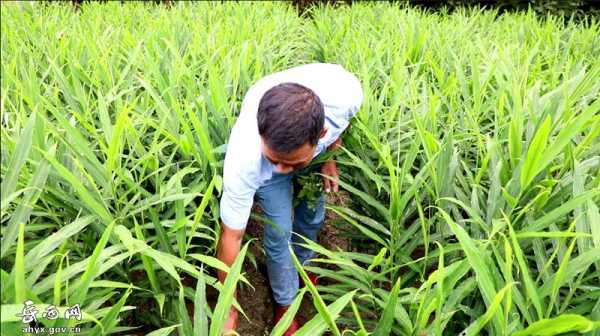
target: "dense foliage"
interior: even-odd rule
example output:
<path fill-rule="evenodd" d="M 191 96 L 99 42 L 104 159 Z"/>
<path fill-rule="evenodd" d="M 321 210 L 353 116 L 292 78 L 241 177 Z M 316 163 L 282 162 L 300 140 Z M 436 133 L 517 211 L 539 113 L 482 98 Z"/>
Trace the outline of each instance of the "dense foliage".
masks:
<path fill-rule="evenodd" d="M 302 296 L 311 295 L 318 313 L 298 334 L 349 333 L 358 335 L 553 334 L 562 331 L 594 332 L 600 323 L 600 104 L 600 27 L 594 19 L 575 22 L 554 15 L 541 19 L 532 11 L 499 15 L 497 11 L 459 10 L 446 14 L 384 3 L 356 3 L 351 6 L 312 8 L 310 17 L 299 17 L 287 3 L 204 3 L 167 6 L 132 3 L 82 4 L 79 10 L 60 4 L 2 3 L 1 98 L 1 271 L 2 335 L 21 334 L 23 301 L 30 298 L 42 312 L 50 303 L 63 310 L 81 303 L 83 321 L 37 319 L 46 326 L 80 325 L 86 334 L 131 333 L 142 324 L 144 332 L 159 329 L 154 335 L 218 335 L 238 281 L 248 282 L 241 266 L 248 244 L 230 270 L 213 257 L 218 236 L 218 201 L 222 185 L 222 162 L 228 136 L 248 87 L 260 77 L 292 66 L 316 61 L 342 64 L 362 80 L 366 99 L 346 136 L 338 161 L 342 171 L 341 186 L 350 196 L 348 204 L 327 206 L 338 219 L 328 225 L 346 226 L 352 239 L 352 251 L 331 251 L 307 241 L 320 256 L 308 269 L 320 275 L 329 284 L 301 291 Z M 220 291 L 218 303 L 212 310 L 205 302 L 208 286 Z M 228 270 L 231 275 L 222 287 L 213 276 L 216 269 Z M 133 309 L 151 301 L 156 309 L 137 314 Z M 286 319 L 272 333 L 281 335 Z"/>
<path fill-rule="evenodd" d="M 482 7 L 488 9 L 496 9 L 499 13 L 531 10 L 542 17 L 549 14 L 556 15 L 573 16 L 574 18 L 583 19 L 590 16 L 596 16 L 600 15 L 600 5 L 597 0 L 388 0 L 389 3 L 397 5 L 406 5 L 424 8 L 435 11 L 450 11 L 463 8 L 476 7 Z M 295 5 L 301 14 L 304 14 L 311 6 L 328 4 L 336 6 L 341 5 L 350 5 L 355 2 L 360 2 L 360 0 L 292 0 Z"/>

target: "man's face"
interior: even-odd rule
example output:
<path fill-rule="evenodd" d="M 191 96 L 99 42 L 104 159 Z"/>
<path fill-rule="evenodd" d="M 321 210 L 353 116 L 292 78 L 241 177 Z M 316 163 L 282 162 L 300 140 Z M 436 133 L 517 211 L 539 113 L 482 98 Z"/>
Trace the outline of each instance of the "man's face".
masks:
<path fill-rule="evenodd" d="M 276 172 L 283 174 L 287 174 L 305 167 L 308 166 L 311 161 L 316 150 L 316 146 L 312 145 L 308 142 L 299 148 L 289 153 L 280 153 L 273 150 L 262 140 L 262 152 L 265 158 L 273 164 L 275 165 Z"/>

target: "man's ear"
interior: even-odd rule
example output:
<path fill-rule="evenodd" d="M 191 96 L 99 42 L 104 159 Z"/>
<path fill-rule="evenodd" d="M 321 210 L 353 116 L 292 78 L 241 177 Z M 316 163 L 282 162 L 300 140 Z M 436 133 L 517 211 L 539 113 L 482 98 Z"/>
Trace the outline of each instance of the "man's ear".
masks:
<path fill-rule="evenodd" d="M 319 138 L 323 138 L 326 134 L 328 129 L 325 127 L 324 127 L 321 132 Z"/>

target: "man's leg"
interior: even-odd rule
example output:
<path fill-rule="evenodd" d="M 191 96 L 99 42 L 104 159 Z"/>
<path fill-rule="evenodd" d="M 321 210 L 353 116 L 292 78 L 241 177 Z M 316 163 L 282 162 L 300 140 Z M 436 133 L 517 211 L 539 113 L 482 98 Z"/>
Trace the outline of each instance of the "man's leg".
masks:
<path fill-rule="evenodd" d="M 288 247 L 290 240 L 292 225 L 292 192 L 291 175 L 275 174 L 271 180 L 257 190 L 256 197 L 263 211 L 265 216 L 272 223 L 265 223 L 264 228 L 264 236 L 263 241 L 267 259 L 267 269 L 270 283 L 276 303 L 281 306 L 286 306 L 291 304 L 298 290 L 298 281 L 297 272 L 292 262 Z"/>
<path fill-rule="evenodd" d="M 293 231 L 311 240 L 316 242 L 318 233 L 323 223 L 325 216 L 325 207 L 326 199 L 324 194 L 322 194 L 313 210 L 308 205 L 306 201 L 302 201 L 294 210 L 294 214 Z M 294 252 L 297 256 L 300 262 L 304 265 L 307 261 L 313 257 L 314 253 L 313 251 L 300 246 L 294 243 Z M 294 234 L 291 240 L 295 243 L 304 243 L 303 239 Z"/>

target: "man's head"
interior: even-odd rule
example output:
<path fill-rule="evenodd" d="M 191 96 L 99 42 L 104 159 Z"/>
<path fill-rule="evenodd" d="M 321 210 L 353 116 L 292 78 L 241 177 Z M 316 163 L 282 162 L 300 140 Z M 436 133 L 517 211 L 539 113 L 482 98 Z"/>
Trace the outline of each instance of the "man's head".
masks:
<path fill-rule="evenodd" d="M 325 135 L 324 122 L 324 107 L 318 96 L 310 89 L 301 85 L 293 83 L 282 83 L 266 91 L 260 101 L 257 114 L 258 128 L 262 141 L 262 147 L 263 155 L 275 165 L 278 172 L 286 174 L 306 166 L 312 160 L 319 138 Z"/>

